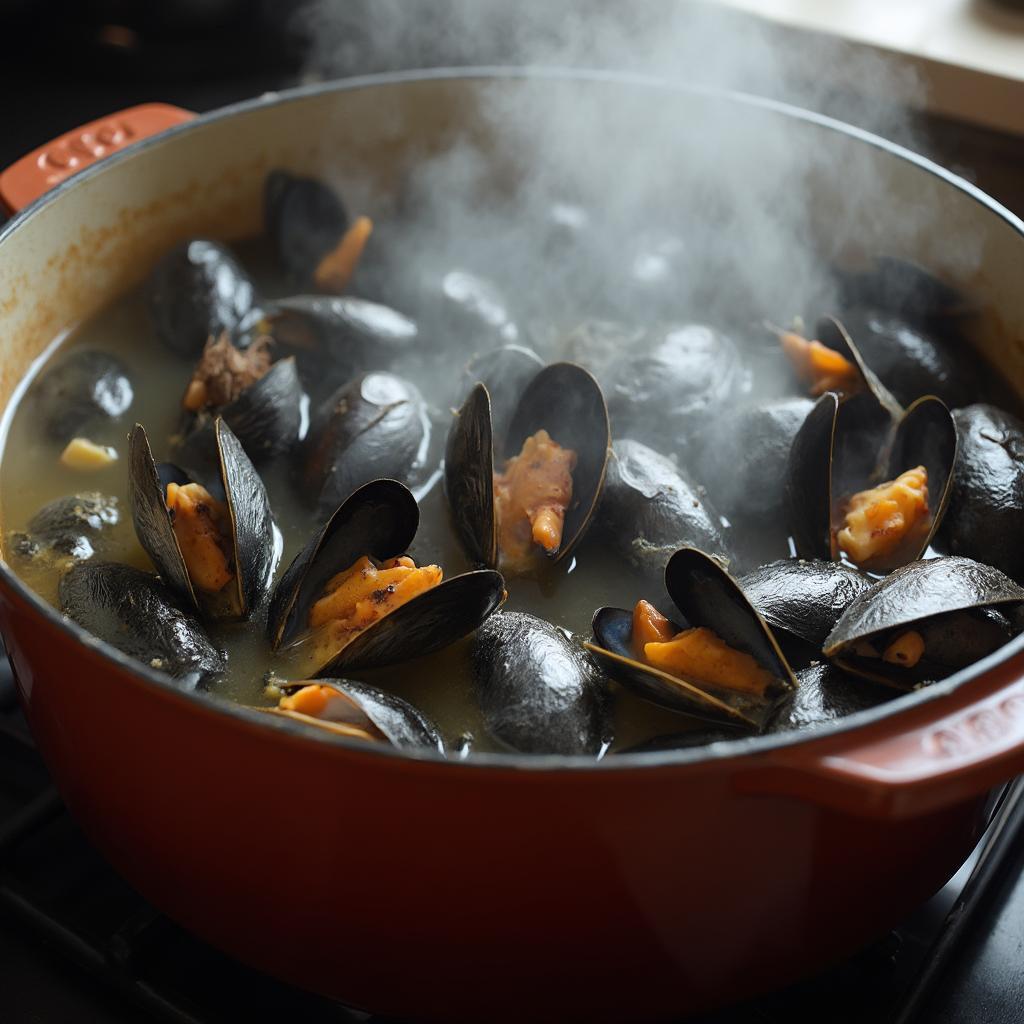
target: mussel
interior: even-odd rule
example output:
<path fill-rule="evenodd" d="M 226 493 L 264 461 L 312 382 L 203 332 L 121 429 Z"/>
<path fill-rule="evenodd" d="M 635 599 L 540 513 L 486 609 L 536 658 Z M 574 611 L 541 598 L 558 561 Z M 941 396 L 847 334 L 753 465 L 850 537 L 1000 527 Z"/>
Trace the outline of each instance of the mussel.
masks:
<path fill-rule="evenodd" d="M 343 291 L 352 275 L 373 229 L 371 220 L 363 215 L 351 220 L 340 197 L 326 184 L 315 179 L 293 175 L 283 170 L 274 170 L 267 175 L 264 188 L 264 210 L 265 228 L 274 246 L 282 269 L 298 284 L 330 292 Z"/>
<path fill-rule="evenodd" d="M 189 689 L 209 681 L 224 670 L 226 661 L 194 617 L 185 610 L 171 591 L 155 575 L 121 564 L 87 562 L 73 567 L 60 579 L 59 594 L 61 611 L 95 637 L 145 665 L 164 672 Z"/>
<path fill-rule="evenodd" d="M 665 569 L 665 588 L 688 625 L 685 630 L 661 615 L 644 600 L 634 609 L 598 608 L 593 619 L 594 642 L 585 645 L 614 679 L 646 700 L 677 711 L 747 729 L 762 730 L 780 700 L 798 684 L 769 626 L 749 602 L 740 586 L 715 558 L 693 548 L 683 548 L 672 556 Z"/>
<path fill-rule="evenodd" d="M 707 325 L 685 324 L 655 328 L 647 333 L 640 345 L 622 353 L 599 378 L 606 395 L 611 422 L 617 435 L 632 437 L 657 446 L 669 438 L 680 451 L 685 450 L 690 438 L 711 419 L 750 389 L 750 376 L 733 341 L 723 333 Z"/>
<path fill-rule="evenodd" d="M 99 350 L 75 349 L 46 371 L 32 386 L 29 399 L 48 438 L 62 444 L 96 426 L 119 420 L 129 409 L 133 400 L 133 391 L 128 368 L 118 357 Z"/>
<path fill-rule="evenodd" d="M 820 662 L 797 673 L 798 686 L 780 705 L 768 723 L 767 732 L 780 732 L 809 728 L 827 723 L 878 705 L 893 696 L 892 691 L 864 680 L 852 677 L 839 668 L 827 662 Z"/>
<path fill-rule="evenodd" d="M 906 318 L 898 313 L 868 308 L 848 310 L 844 315 L 845 325 L 873 370 L 899 402 L 907 405 L 922 394 L 934 394 L 951 406 L 969 403 L 979 392 L 977 357 L 965 339 L 947 337 L 934 330 Z"/>
<path fill-rule="evenodd" d="M 247 619 L 266 597 L 279 554 L 269 502 L 264 485 L 235 435 L 221 418 L 213 426 L 217 471 L 213 494 L 174 465 L 155 463 L 145 429 L 137 423 L 130 437 L 129 495 L 136 536 L 167 585 L 189 606 L 213 618 Z"/>
<path fill-rule="evenodd" d="M 387 744 L 405 750 L 431 750 L 444 754 L 443 738 L 435 724 L 408 702 L 369 684 L 342 679 L 316 679 L 290 682 L 277 682 L 275 686 L 282 694 L 277 706 L 266 710 L 346 737 Z"/>
<path fill-rule="evenodd" d="M 336 391 L 313 414 L 308 435 L 301 450 L 300 486 L 322 515 L 329 514 L 360 486 L 378 477 L 391 477 L 407 483 L 424 463 L 429 442 L 429 424 L 422 396 L 413 384 L 391 373 L 373 372 L 361 376 Z"/>
<path fill-rule="evenodd" d="M 247 323 L 259 314 L 255 287 L 245 271 L 226 247 L 216 242 L 204 239 L 193 239 L 179 244 L 164 256 L 153 271 L 146 288 L 149 309 L 158 337 L 165 346 L 182 356 L 198 356 L 209 338 L 219 338 L 224 333 L 239 340 L 245 337 Z"/>
<path fill-rule="evenodd" d="M 883 255 L 874 257 L 868 267 L 854 270 L 839 269 L 836 276 L 840 283 L 843 305 L 850 308 L 869 307 L 899 314 L 915 322 L 934 325 L 952 325 L 977 313 L 977 304 L 967 295 L 919 264 L 897 257 Z"/>
<path fill-rule="evenodd" d="M 773 328 L 777 333 L 784 352 L 790 361 L 797 376 L 808 389 L 810 395 L 817 397 L 827 392 L 832 392 L 845 397 L 866 392 L 874 396 L 878 404 L 895 421 L 903 415 L 902 406 L 875 373 L 842 322 L 833 316 L 824 316 L 817 321 L 814 340 L 807 340 L 794 331 L 783 331 Z M 916 398 L 923 392 L 919 392 L 912 397 Z"/>
<path fill-rule="evenodd" d="M 787 633 L 804 641 L 819 651 L 842 613 L 855 598 L 874 585 L 875 581 L 871 576 L 843 562 L 825 560 L 791 558 L 772 561 L 738 578 L 738 582 L 751 604 L 775 631 Z"/>
<path fill-rule="evenodd" d="M 415 305 L 431 328 L 430 334 L 462 350 L 477 351 L 492 347 L 520 342 L 521 332 L 509 303 L 499 284 L 480 272 L 463 267 L 454 267 L 438 274 L 433 272 L 423 276 L 415 285 Z"/>
<path fill-rule="evenodd" d="M 517 345 L 507 345 L 484 351 L 469 361 L 463 375 L 465 385 L 470 387 L 478 382 L 486 386 L 491 402 L 491 415 L 492 433 L 499 438 L 505 437 L 520 396 L 528 383 L 544 366 L 544 361 L 531 349 Z"/>
<path fill-rule="evenodd" d="M 534 376 L 520 395 L 504 438 L 494 436 L 489 390 L 478 382 L 457 414 L 448 435 L 445 459 L 445 489 L 456 532 L 472 561 L 492 567 L 500 564 L 521 573 L 536 565 L 535 552 L 541 551 L 555 560 L 564 559 L 575 547 L 589 526 L 603 488 L 610 444 L 608 417 L 600 388 L 589 373 L 572 363 L 550 364 Z M 495 471 L 505 459 L 502 472 Z"/>
<path fill-rule="evenodd" d="M 576 363 L 589 371 L 600 381 L 606 381 L 612 376 L 611 369 L 626 352 L 635 352 L 643 348 L 646 331 L 639 325 L 618 321 L 588 319 L 581 322 L 552 343 L 560 359 Z"/>
<path fill-rule="evenodd" d="M 789 523 L 798 555 L 805 558 L 838 558 L 842 552 L 861 568 L 882 573 L 920 557 L 927 549 L 945 513 L 951 489 L 957 445 L 957 431 L 950 412 L 940 400 L 930 395 L 913 402 L 892 431 L 888 414 L 872 395 L 863 392 L 843 401 L 831 391 L 820 398 L 795 437 L 790 454 L 786 485 Z"/>
<path fill-rule="evenodd" d="M 737 410 L 733 416 L 712 423 L 692 446 L 692 463 L 696 476 L 707 490 L 716 507 L 734 524 L 739 524 L 746 530 L 756 529 L 759 536 L 777 527 L 785 528 L 785 474 L 792 442 L 813 406 L 809 398 L 791 397 L 771 400 Z M 714 552 L 714 548 L 698 542 L 690 542 L 694 546 Z"/>
<path fill-rule="evenodd" d="M 495 570 L 470 571 L 443 581 L 441 569 L 435 565 L 417 567 L 404 553 L 414 539 L 419 523 L 419 508 L 410 491 L 396 480 L 380 479 L 364 484 L 343 503 L 292 562 L 276 586 L 270 602 L 267 630 L 272 647 L 289 656 L 297 677 L 317 677 L 326 672 L 376 668 L 437 651 L 475 630 L 505 599 L 504 580 Z"/>
<path fill-rule="evenodd" d="M 273 340 L 295 355 L 302 378 L 314 397 L 320 397 L 347 383 L 360 372 L 376 369 L 389 369 L 395 361 L 416 351 L 421 339 L 417 323 L 389 306 L 353 296 L 298 295 L 279 300 L 271 305 L 265 313 L 263 325 Z"/>
<path fill-rule="evenodd" d="M 239 348 L 226 332 L 208 341 L 181 400 L 186 420 L 178 445 L 184 459 L 201 460 L 203 447 L 212 452 L 212 427 L 216 417 L 223 417 L 252 460 L 261 461 L 286 452 L 297 442 L 302 418 L 303 393 L 293 356 L 281 358 L 272 338 L 262 332 L 244 348 Z"/>
<path fill-rule="evenodd" d="M 672 460 L 637 441 L 621 439 L 614 441 L 597 519 L 603 535 L 614 550 L 633 564 L 647 577 L 660 585 L 665 565 L 674 552 L 684 546 L 695 547 L 728 560 L 729 550 L 720 516 L 700 488 L 688 479 Z"/>
<path fill-rule="evenodd" d="M 59 498 L 44 505 L 30 520 L 25 531 L 14 533 L 11 538 L 11 548 L 22 557 L 32 558 L 51 556 L 77 562 L 87 560 L 103 549 L 113 529 L 121 521 L 117 498 L 97 492 L 85 492 Z"/>
<path fill-rule="evenodd" d="M 862 593 L 850 603 L 824 643 L 824 654 L 845 670 L 904 690 L 945 677 L 996 650 L 1014 635 L 1015 627 L 1000 611 L 1024 602 L 1024 589 L 995 568 L 958 555 L 910 562 Z"/>
<path fill-rule="evenodd" d="M 1015 416 L 990 405 L 978 404 L 953 411 L 959 440 L 949 504 L 938 538 L 949 553 L 967 556 L 997 567 L 1018 581 L 1024 581 L 1024 424 Z"/>
<path fill-rule="evenodd" d="M 600 753 L 612 738 L 605 675 L 586 651 L 554 625 L 525 612 L 503 612 L 493 616 L 478 630 L 472 657 L 473 687 L 489 734 L 506 747 L 526 753 L 575 755 Z"/>

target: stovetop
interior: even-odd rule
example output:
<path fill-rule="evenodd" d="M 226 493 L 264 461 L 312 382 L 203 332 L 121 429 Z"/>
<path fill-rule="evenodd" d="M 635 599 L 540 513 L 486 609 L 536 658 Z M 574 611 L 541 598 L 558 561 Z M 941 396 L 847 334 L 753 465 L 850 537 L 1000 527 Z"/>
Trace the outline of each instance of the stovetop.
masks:
<path fill-rule="evenodd" d="M 104 1024 L 146 1021 L 212 1024 L 237 1020 L 342 1024 L 378 1020 L 280 984 L 239 965 L 177 928 L 116 876 L 77 829 L 52 786 L 16 704 L 5 660 L 0 652 L 0 1021 L 6 1024 L 94 1021 Z M 893 931 L 845 962 L 793 988 L 703 1020 L 697 1024 L 961 1024 L 1019 1024 L 1024 1018 L 1024 787 L 1020 779 L 994 799 L 992 824 L 971 858 L 942 891 Z M 19 100 L 5 105 L 0 167 L 72 126 L 136 103 L 160 99 L 200 111 L 295 83 L 299 74 L 295 55 L 279 43 L 280 20 L 251 25 L 236 14 L 244 5 L 228 0 L 205 6 L 221 10 L 234 45 L 227 47 L 189 23 L 199 9 L 193 4 L 160 4 L 160 10 L 182 9 L 182 22 L 156 32 L 145 22 L 111 34 L 96 12 L 143 9 L 99 0 L 91 5 L 57 4 L 66 16 L 59 31 L 31 34 L 48 6 L 14 3 L 22 34 L 0 62 L 0 89 Z M 983 187 L 1017 209 L 1024 209 L 1024 146 L 1014 140 L 953 123 L 930 120 L 914 124 L 915 133 L 938 159 L 970 174 Z M 12 24 L 2 0 L 0 12 Z"/>

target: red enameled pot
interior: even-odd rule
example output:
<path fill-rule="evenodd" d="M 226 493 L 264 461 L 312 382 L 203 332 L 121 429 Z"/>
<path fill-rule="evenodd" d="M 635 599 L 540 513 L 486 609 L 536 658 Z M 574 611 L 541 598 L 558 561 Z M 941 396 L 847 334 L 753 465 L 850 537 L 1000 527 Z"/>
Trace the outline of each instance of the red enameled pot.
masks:
<path fill-rule="evenodd" d="M 102 853 L 155 906 L 206 940 L 257 968 L 357 1006 L 409 1020 L 668 1020 L 781 985 L 854 951 L 936 890 L 959 865 L 981 832 L 986 793 L 1024 767 L 1024 638 L 947 682 L 814 732 L 741 740 L 704 749 L 610 757 L 599 763 L 493 754 L 458 762 L 400 756 L 188 693 L 104 647 L 46 606 L 4 564 L 0 570 L 0 624 L 32 731 L 70 810 Z M 27 373 L 55 336 L 138 282 L 172 242 L 192 234 L 232 238 L 259 232 L 261 180 L 270 166 L 312 173 L 331 159 L 387 188 L 408 162 L 444 148 L 464 129 L 500 149 L 481 121 L 485 95 L 565 104 L 584 96 L 606 111 L 609 148 L 634 143 L 624 118 L 641 103 L 673 110 L 681 126 L 717 110 L 744 123 L 783 127 L 792 143 L 836 155 L 831 167 L 869 169 L 875 193 L 872 215 L 848 223 L 848 236 L 870 250 L 915 258 L 963 285 L 986 309 L 973 339 L 1024 393 L 1024 224 L 966 183 L 921 158 L 839 123 L 776 104 L 604 74 L 470 70 L 354 80 L 268 97 L 192 120 L 161 107 L 155 116 L 182 122 L 146 139 L 129 111 L 34 153 L 29 171 L 55 186 L 0 230 L 0 397 L 8 412 Z M 811 174 L 801 186 L 815 211 L 842 207 L 843 175 Z M 41 189 L 22 168 L 0 186 L 14 206 Z M 950 237 L 973 247 L 971 267 L 950 259 Z M 123 151 L 68 176 L 113 148 Z M 912 229 L 897 213 L 918 210 Z"/>

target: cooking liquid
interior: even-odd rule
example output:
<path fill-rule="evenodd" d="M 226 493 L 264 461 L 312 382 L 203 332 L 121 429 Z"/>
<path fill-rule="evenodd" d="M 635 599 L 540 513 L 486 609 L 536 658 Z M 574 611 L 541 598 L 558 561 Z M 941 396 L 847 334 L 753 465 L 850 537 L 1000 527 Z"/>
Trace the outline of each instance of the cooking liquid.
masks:
<path fill-rule="evenodd" d="M 113 447 L 120 458 L 109 467 L 89 472 L 74 471 L 58 462 L 63 445 L 49 440 L 33 417 L 31 395 L 16 408 L 0 467 L 4 556 L 26 583 L 55 607 L 61 570 L 43 560 L 34 563 L 6 550 L 11 531 L 22 530 L 45 503 L 72 494 L 94 490 L 118 498 L 120 517 L 96 560 L 124 562 L 151 571 L 153 567 L 134 536 L 127 493 L 128 433 L 135 421 L 145 425 L 156 460 L 174 460 L 170 438 L 179 427 L 181 399 L 195 362 L 173 354 L 157 340 L 140 292 L 123 298 L 69 333 L 49 362 L 63 357 L 71 348 L 99 349 L 116 355 L 126 364 L 135 394 L 131 408 L 122 419 L 83 430 L 91 441 Z M 640 596 L 659 601 L 621 559 L 609 557 L 599 538 L 590 535 L 563 564 L 546 566 L 536 578 L 508 577 L 506 609 L 532 612 L 582 639 L 589 639 L 593 611 L 604 604 L 631 608 Z M 468 732 L 472 750 L 501 750 L 486 734 L 472 692 L 469 663 L 471 636 L 439 653 L 385 669 L 349 673 L 405 698 L 435 721 L 451 748 Z M 425 388 L 432 429 L 430 453 L 423 471 L 410 484 L 420 500 L 421 525 L 409 552 L 418 564 L 439 563 L 447 579 L 470 568 L 450 526 L 439 469 L 452 412 L 434 403 Z M 206 626 L 216 644 L 228 653 L 227 673 L 209 688 L 211 698 L 265 707 L 275 702 L 264 693 L 268 672 L 289 679 L 287 657 L 273 654 L 264 635 L 265 608 L 248 622 Z M 317 518 L 289 478 L 289 458 L 260 467 L 284 546 L 277 578 L 318 527 Z M 658 708 L 611 683 L 614 702 L 614 750 L 630 747 L 647 739 L 701 727 L 696 720 Z M 262 269 L 268 264 L 261 243 L 235 247 L 265 297 L 282 292 Z M 784 546 L 767 557 L 784 557 Z"/>

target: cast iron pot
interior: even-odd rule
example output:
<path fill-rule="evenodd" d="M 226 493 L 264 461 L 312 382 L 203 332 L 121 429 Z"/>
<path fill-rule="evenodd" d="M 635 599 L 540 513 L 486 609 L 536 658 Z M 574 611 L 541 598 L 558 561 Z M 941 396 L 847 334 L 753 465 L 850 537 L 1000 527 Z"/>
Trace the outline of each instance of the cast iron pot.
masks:
<path fill-rule="evenodd" d="M 954 678 L 817 732 L 736 741 L 707 748 L 586 760 L 487 755 L 460 762 L 401 756 L 175 689 L 165 678 L 110 651 L 42 602 L 4 564 L 0 569 L 0 624 L 31 729 L 68 807 L 101 852 L 156 907 L 199 936 L 261 970 L 359 1007 L 409 1020 L 666 1020 L 775 988 L 843 956 L 889 927 L 944 883 L 979 838 L 988 790 L 1024 768 L 1024 638 Z M 867 167 L 876 183 L 875 208 L 853 230 L 866 249 L 914 258 L 958 280 L 989 310 L 974 339 L 1024 391 L 1024 224 L 975 189 L 923 159 L 828 119 L 762 100 L 689 91 L 643 80 L 602 74 L 471 70 L 353 80 L 261 99 L 179 124 L 82 171 L 34 202 L 0 232 L 0 398 L 8 411 L 27 372 L 61 330 L 98 310 L 142 277 L 166 248 L 187 235 L 237 237 L 258 233 L 262 177 L 271 166 L 312 173 L 334 158 L 386 185 L 410 159 L 448 145 L 454 127 L 476 126 L 482 94 L 533 95 L 546 104 L 586 96 L 610 110 L 609 147 L 618 144 L 613 100 L 670 105 L 682 122 L 719 113 L 787 127 L 788 137 L 837 154 L 833 166 Z M 67 151 L 87 162 L 136 130 L 128 114 L 33 157 L 48 182 L 67 175 Z M 808 182 L 809 202 L 824 214 L 842 203 L 843 181 L 821 174 Z M 977 274 L 949 263 L 951 237 L 975 247 Z M 911 205 L 922 214 L 911 231 L 897 214 Z"/>

